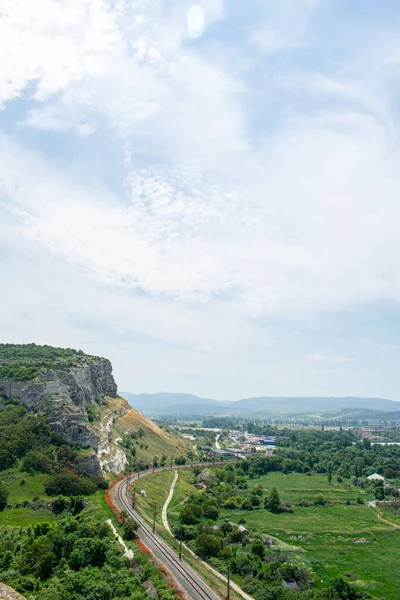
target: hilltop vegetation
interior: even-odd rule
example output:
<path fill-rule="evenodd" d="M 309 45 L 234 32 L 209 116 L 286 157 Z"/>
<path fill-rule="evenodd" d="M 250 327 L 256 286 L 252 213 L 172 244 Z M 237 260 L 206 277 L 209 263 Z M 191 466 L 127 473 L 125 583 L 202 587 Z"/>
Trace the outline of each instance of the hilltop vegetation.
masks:
<path fill-rule="evenodd" d="M 86 355 L 82 350 L 67 349 L 54 347 L 46 345 L 41 346 L 34 344 L 0 344 L 0 378 L 6 378 L 18 381 L 26 381 L 34 379 L 39 375 L 51 370 L 66 370 L 76 367 L 83 367 L 98 361 L 98 357 Z"/>

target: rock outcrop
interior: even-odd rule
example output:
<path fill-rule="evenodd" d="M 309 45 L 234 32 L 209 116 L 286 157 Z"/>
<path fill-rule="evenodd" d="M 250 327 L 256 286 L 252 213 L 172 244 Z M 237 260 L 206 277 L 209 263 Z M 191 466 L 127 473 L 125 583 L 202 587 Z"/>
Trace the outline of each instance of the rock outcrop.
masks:
<path fill-rule="evenodd" d="M 0 600 L 26 600 L 25 597 L 24 597 L 8 586 L 4 584 L 0 583 Z"/>
<path fill-rule="evenodd" d="M 30 411 L 46 413 L 48 422 L 54 431 L 66 442 L 74 446 L 85 448 L 92 448 L 96 453 L 99 445 L 99 434 L 90 426 L 86 410 L 87 406 L 108 397 L 117 397 L 117 386 L 112 374 L 112 367 L 110 361 L 106 359 L 100 359 L 96 362 L 81 368 L 72 368 L 66 371 L 60 370 L 49 371 L 31 382 L 15 381 L 8 379 L 0 379 L 0 395 L 9 398 L 18 398 L 21 404 Z"/>

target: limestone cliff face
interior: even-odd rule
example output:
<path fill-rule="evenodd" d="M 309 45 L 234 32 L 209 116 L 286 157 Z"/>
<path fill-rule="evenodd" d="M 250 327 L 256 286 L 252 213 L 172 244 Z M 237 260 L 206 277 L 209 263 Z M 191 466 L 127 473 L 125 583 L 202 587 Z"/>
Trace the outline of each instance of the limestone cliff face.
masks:
<path fill-rule="evenodd" d="M 0 379 L 0 396 L 19 398 L 21 404 L 31 411 L 46 413 L 49 424 L 60 437 L 71 445 L 84 448 L 91 448 L 97 453 L 100 439 L 98 434 L 94 428 L 90 426 L 85 408 L 99 399 L 103 400 L 106 396 L 115 398 L 117 394 L 117 386 L 112 374 L 112 367 L 110 361 L 106 359 L 100 359 L 96 363 L 80 368 L 72 368 L 67 371 L 57 370 L 45 373 L 32 382 L 22 382 L 5 379 Z"/>

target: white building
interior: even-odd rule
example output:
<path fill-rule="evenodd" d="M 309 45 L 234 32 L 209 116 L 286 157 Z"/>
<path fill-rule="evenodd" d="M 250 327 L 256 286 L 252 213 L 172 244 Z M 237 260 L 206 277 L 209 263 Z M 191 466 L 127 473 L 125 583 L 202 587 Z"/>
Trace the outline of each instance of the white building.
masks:
<path fill-rule="evenodd" d="M 367 477 L 368 480 L 375 481 L 384 481 L 384 477 L 382 475 L 375 473 Z"/>

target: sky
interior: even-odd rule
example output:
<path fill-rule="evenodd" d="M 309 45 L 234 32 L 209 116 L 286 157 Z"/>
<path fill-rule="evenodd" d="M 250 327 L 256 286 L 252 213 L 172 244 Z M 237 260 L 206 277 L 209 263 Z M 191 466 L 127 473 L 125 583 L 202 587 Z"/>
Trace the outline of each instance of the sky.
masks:
<path fill-rule="evenodd" d="M 397 0 L 202 0 L 196 4 L 187 0 L 0 0 L 0 341 L 73 347 L 111 359 L 119 389 L 131 392 L 187 392 L 219 399 L 267 395 L 380 396 L 400 401 L 400 6 Z"/>

